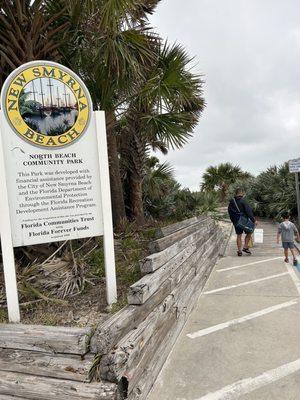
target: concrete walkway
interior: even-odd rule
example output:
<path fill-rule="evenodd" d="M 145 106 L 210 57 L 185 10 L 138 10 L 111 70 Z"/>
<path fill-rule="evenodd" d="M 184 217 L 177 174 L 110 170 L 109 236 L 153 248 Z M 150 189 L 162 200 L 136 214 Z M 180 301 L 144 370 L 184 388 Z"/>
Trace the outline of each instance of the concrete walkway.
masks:
<path fill-rule="evenodd" d="M 234 399 L 251 400 L 300 400 L 300 274 L 294 267 L 283 262 L 282 249 L 276 243 L 276 226 L 269 222 L 261 222 L 259 227 L 264 229 L 264 244 L 255 246 L 252 256 L 236 257 L 235 236 L 231 237 L 226 256 L 218 262 L 195 308 L 177 342 L 147 400 L 230 400 Z"/>

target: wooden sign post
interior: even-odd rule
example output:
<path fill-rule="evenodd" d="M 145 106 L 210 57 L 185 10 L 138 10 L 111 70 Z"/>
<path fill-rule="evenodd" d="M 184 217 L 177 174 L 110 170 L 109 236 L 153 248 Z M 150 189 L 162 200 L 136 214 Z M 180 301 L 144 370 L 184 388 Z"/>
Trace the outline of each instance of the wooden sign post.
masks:
<path fill-rule="evenodd" d="M 1 132 L 0 149 L 0 182 L 1 186 L 0 199 L 1 203 L 0 222 L 2 250 L 9 321 L 18 323 L 20 318 L 13 247 L 98 236 L 104 236 L 105 266 L 108 304 L 114 303 L 117 298 L 111 203 L 105 119 L 104 111 L 93 111 L 92 102 L 88 91 L 81 79 L 70 70 L 60 64 L 44 61 L 35 61 L 23 65 L 13 72 L 4 83 L 1 94 L 0 128 Z"/>

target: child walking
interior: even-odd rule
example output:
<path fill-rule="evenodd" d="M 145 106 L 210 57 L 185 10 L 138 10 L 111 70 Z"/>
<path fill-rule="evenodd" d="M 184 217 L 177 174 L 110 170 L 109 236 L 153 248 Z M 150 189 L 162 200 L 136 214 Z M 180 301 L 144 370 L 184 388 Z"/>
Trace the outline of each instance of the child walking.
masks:
<path fill-rule="evenodd" d="M 295 254 L 295 248 L 294 239 L 296 236 L 299 241 L 300 239 L 299 233 L 295 225 L 290 221 L 290 217 L 289 213 L 284 213 L 282 216 L 284 220 L 279 226 L 278 228 L 277 239 L 277 243 L 279 244 L 280 237 L 281 235 L 282 246 L 284 250 L 284 254 L 285 258 L 284 261 L 288 263 L 289 261 L 288 254 L 288 250 L 289 248 L 291 252 L 293 257 L 293 263 L 297 265 L 297 260 Z"/>

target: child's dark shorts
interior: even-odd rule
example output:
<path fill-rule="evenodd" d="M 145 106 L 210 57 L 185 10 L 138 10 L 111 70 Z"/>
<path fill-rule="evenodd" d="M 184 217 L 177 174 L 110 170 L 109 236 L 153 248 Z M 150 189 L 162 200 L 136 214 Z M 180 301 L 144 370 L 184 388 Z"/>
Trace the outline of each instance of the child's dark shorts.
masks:
<path fill-rule="evenodd" d="M 282 242 L 282 247 L 285 249 L 294 249 L 295 247 L 294 242 Z"/>

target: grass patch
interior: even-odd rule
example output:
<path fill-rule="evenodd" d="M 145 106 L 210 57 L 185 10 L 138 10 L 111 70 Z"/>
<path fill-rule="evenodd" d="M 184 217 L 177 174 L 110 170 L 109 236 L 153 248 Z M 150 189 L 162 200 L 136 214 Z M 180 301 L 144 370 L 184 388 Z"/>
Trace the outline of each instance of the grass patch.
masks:
<path fill-rule="evenodd" d="M 45 315 L 45 316 L 42 320 L 42 322 L 41 320 L 42 325 L 50 326 L 54 326 L 59 325 L 59 321 L 57 317 L 54 315 Z"/>
<path fill-rule="evenodd" d="M 87 262 L 91 269 L 93 274 L 98 277 L 101 278 L 105 277 L 105 260 L 103 247 L 101 245 L 101 247 L 93 251 L 89 256 L 87 260 Z"/>
<path fill-rule="evenodd" d="M 118 299 L 118 301 L 111 306 L 110 311 L 113 314 L 117 313 L 119 311 L 127 305 L 127 298 L 124 294 L 122 297 Z"/>
<path fill-rule="evenodd" d="M 7 311 L 3 309 L 0 309 L 0 323 L 6 323 L 8 322 Z"/>

